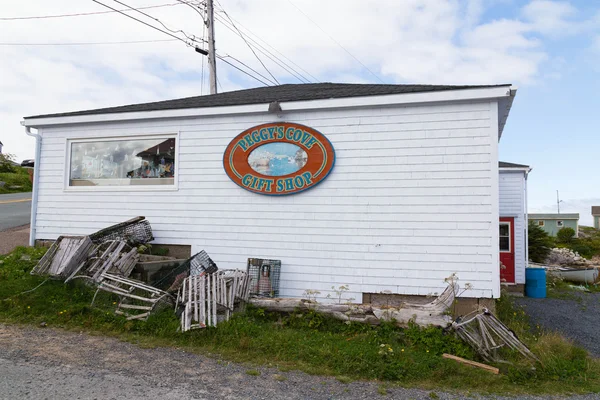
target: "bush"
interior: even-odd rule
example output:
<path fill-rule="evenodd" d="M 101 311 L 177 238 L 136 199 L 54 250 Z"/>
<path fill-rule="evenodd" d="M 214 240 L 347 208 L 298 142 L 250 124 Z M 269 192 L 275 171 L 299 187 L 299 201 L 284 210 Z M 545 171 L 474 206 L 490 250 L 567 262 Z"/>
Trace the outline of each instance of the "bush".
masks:
<path fill-rule="evenodd" d="M 15 157 L 10 154 L 1 154 L 0 152 L 0 172 L 6 172 L 10 173 L 15 172 L 15 167 L 12 163 L 13 160 L 14 162 L 14 158 Z"/>
<path fill-rule="evenodd" d="M 600 254 L 600 239 L 584 238 L 581 239 L 575 238 L 572 243 L 567 244 L 567 246 L 574 251 L 578 252 L 581 256 L 585 258 L 590 259 L 596 255 Z"/>
<path fill-rule="evenodd" d="M 545 231 L 532 221 L 530 221 L 528 227 L 528 237 L 529 257 L 532 262 L 543 263 L 548 255 L 553 245 L 553 240 Z"/>
<path fill-rule="evenodd" d="M 2 172 L 0 167 L 0 181 L 5 182 L 4 186 L 0 188 L 0 194 L 8 193 L 23 192 L 28 192 L 32 190 L 32 183 L 29 176 L 28 170 L 24 168 L 20 167 L 15 167 L 9 166 L 13 170 L 10 172 Z M 13 187 L 12 190 L 8 188 Z"/>
<path fill-rule="evenodd" d="M 575 230 L 569 227 L 565 227 L 560 229 L 557 233 L 556 237 L 558 243 L 563 243 L 565 244 L 572 243 L 574 239 L 576 234 Z"/>

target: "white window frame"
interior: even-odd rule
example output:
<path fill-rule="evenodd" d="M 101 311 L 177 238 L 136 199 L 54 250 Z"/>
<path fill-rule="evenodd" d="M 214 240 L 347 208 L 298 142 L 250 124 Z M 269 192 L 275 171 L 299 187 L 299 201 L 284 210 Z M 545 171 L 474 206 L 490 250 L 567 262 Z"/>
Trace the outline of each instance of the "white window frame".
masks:
<path fill-rule="evenodd" d="M 538 226 L 543 227 L 545 226 L 545 221 L 543 220 L 539 220 L 537 221 L 538 225 Z"/>
<path fill-rule="evenodd" d="M 70 137 L 65 140 L 65 157 L 64 174 L 63 191 L 68 192 L 122 192 L 155 191 L 179 191 L 179 156 L 180 136 L 179 132 L 172 133 L 132 134 L 113 136 L 91 137 Z M 93 142 L 146 139 L 157 139 L 155 138 L 175 139 L 175 173 L 173 185 L 149 185 L 95 186 L 70 186 L 71 154 L 71 143 Z"/>
<path fill-rule="evenodd" d="M 508 250 L 500 250 L 501 253 L 512 253 L 512 248 L 511 244 L 512 238 L 512 223 L 508 221 L 501 221 L 500 220 L 499 225 L 508 225 L 508 239 L 509 237 L 508 244 Z"/>
<path fill-rule="evenodd" d="M 565 227 L 564 222 L 564 220 L 557 220 L 556 222 L 556 226 L 560 228 L 561 228 Z M 563 225 L 558 224 L 560 223 Z"/>

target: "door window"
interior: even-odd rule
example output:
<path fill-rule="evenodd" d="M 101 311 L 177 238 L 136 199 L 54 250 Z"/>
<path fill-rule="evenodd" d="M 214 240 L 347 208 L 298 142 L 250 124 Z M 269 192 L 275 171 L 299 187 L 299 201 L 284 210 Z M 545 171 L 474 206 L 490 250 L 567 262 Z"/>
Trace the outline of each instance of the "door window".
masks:
<path fill-rule="evenodd" d="M 499 228 L 499 243 L 500 251 L 503 252 L 510 252 L 510 224 L 508 223 L 500 223 Z"/>

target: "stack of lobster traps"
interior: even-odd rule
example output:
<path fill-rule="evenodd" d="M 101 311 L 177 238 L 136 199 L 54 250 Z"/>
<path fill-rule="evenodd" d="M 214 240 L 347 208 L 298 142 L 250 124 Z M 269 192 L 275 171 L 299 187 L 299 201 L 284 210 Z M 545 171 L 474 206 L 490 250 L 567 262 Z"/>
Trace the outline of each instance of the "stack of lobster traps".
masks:
<path fill-rule="evenodd" d="M 145 245 L 154 239 L 150 223 L 143 217 L 137 217 L 106 228 L 87 236 L 60 236 L 30 273 L 67 282 L 81 280 L 96 288 L 93 304 L 99 291 L 104 291 L 118 296 L 115 313 L 124 316 L 128 320 L 146 320 L 156 310 L 167 306 L 174 307 L 181 319 L 181 331 L 210 326 L 216 326 L 219 321 L 228 320 L 233 311 L 248 300 L 250 292 L 250 281 L 248 272 L 237 270 L 229 270 L 219 271 L 217 266 L 204 250 L 197 253 L 176 267 L 156 275 L 147 283 L 130 277 L 140 258 L 138 250 L 139 246 Z"/>

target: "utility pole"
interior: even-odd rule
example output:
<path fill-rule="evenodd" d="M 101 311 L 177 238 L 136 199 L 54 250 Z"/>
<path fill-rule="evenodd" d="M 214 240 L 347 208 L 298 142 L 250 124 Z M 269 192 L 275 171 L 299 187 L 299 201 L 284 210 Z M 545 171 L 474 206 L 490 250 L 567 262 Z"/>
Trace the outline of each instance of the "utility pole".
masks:
<path fill-rule="evenodd" d="M 559 215 L 560 213 L 560 204 L 562 201 L 563 200 L 559 200 L 559 192 L 557 189 L 556 193 L 557 191 L 557 209 Z"/>
<path fill-rule="evenodd" d="M 207 0 L 207 19 L 206 23 L 208 30 L 208 60 L 210 83 L 210 94 L 216 94 L 217 92 L 216 58 L 215 46 L 214 23 L 214 13 L 213 0 Z"/>

